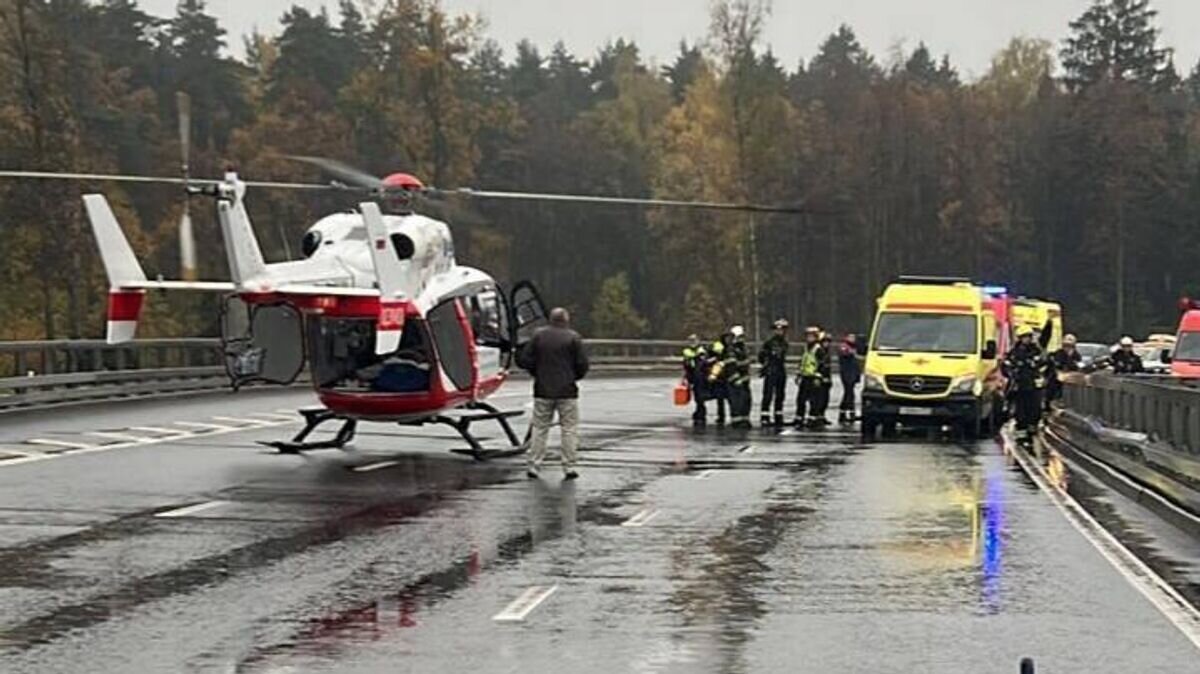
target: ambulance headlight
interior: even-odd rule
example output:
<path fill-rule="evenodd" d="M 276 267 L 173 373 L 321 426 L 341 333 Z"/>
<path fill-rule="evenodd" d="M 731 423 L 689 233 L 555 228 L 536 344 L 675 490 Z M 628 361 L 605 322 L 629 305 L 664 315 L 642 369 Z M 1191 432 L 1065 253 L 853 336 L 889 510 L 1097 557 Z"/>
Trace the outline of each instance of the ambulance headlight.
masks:
<path fill-rule="evenodd" d="M 972 375 L 959 378 L 953 383 L 951 390 L 952 393 L 974 393 L 978 381 L 976 377 Z"/>
<path fill-rule="evenodd" d="M 877 375 L 866 373 L 864 376 L 864 391 L 883 391 L 884 387 L 884 382 L 883 378 Z"/>

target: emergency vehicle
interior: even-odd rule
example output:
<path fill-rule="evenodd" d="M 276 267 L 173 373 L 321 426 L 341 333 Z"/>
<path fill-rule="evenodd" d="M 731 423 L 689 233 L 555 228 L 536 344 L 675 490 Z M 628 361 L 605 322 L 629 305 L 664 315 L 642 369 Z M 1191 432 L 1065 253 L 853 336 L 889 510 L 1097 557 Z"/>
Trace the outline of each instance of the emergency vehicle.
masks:
<path fill-rule="evenodd" d="M 956 426 L 971 439 L 994 427 L 1002 410 L 1002 393 L 996 375 L 998 354 L 997 319 L 981 288 L 964 278 L 903 277 L 888 286 L 877 302 L 877 311 L 869 343 L 865 367 L 861 426 L 864 439 L 873 439 L 878 428 L 890 435 L 898 426 Z"/>
<path fill-rule="evenodd" d="M 1174 350 L 1170 357 L 1171 374 L 1176 377 L 1191 378 L 1200 378 L 1200 300 L 1183 299 L 1180 306 L 1183 311 L 1175 341 Z"/>
<path fill-rule="evenodd" d="M 1051 333 L 1048 340 L 1039 341 L 1048 354 L 1061 349 L 1063 334 L 1062 308 L 1058 303 L 1044 300 L 1020 297 L 1014 300 L 1010 308 L 1012 325 L 1014 332 L 1017 328 L 1028 326 L 1039 334 L 1043 332 L 1047 325 L 1051 325 Z"/>

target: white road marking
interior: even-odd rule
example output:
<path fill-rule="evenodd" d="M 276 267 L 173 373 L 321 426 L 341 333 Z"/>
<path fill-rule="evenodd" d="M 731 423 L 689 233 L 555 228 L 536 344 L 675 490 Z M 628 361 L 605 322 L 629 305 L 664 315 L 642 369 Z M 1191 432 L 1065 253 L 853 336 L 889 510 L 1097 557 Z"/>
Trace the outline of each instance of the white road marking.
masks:
<path fill-rule="evenodd" d="M 226 432 L 236 430 L 245 430 L 244 428 L 240 428 L 201 422 L 195 422 L 177 421 L 172 423 L 181 426 L 186 426 L 190 428 L 195 428 L 213 431 Z"/>
<path fill-rule="evenodd" d="M 201 512 L 228 505 L 229 501 L 216 500 L 158 513 L 154 516 L 158 518 L 176 518 L 189 516 Z"/>
<path fill-rule="evenodd" d="M 639 512 L 621 524 L 621 526 L 628 527 L 642 527 L 659 515 L 660 511 L 648 508 Z"/>
<path fill-rule="evenodd" d="M 715 473 L 715 469 L 707 469 L 694 476 L 694 479 L 699 480 L 707 480 Z"/>
<path fill-rule="evenodd" d="M 385 461 L 358 466 L 353 467 L 351 471 L 358 472 L 370 472 L 400 465 L 401 461 L 390 460 L 392 461 Z"/>
<path fill-rule="evenodd" d="M 162 434 L 174 436 L 190 436 L 191 432 L 178 429 L 174 429 L 152 426 L 139 426 L 135 427 L 131 427 L 127 430 Z"/>
<path fill-rule="evenodd" d="M 2 460 L 8 460 L 43 456 L 42 452 L 32 452 L 25 450 L 7 447 L 0 447 L 0 455 L 10 457 Z"/>
<path fill-rule="evenodd" d="M 139 443 L 149 441 L 153 439 L 140 436 L 136 436 L 122 433 L 104 432 L 88 432 L 84 434 L 91 436 L 109 440 L 114 440 L 120 442 L 132 442 Z"/>
<path fill-rule="evenodd" d="M 1114 568 L 1173 624 L 1196 648 L 1200 650 L 1200 611 L 1190 603 L 1092 517 L 1090 513 L 1071 496 L 1063 490 L 1053 487 L 1042 466 L 1028 457 L 1023 449 L 1019 448 L 1010 433 L 1006 432 L 1003 437 L 1010 450 L 1025 471 L 1048 496 L 1069 522 Z"/>
<path fill-rule="evenodd" d="M 798 431 L 794 428 L 790 428 L 780 431 L 779 436 L 790 436 L 798 434 Z"/>
<path fill-rule="evenodd" d="M 177 425 L 203 429 L 203 433 L 173 429 L 157 429 L 163 431 L 170 430 L 172 434 L 154 438 L 145 438 L 137 441 L 123 442 L 93 446 L 69 441 L 39 438 L 25 440 L 25 444 L 42 445 L 56 448 L 63 451 L 39 453 L 24 457 L 2 461 L 0 465 L 6 468 L 23 464 L 133 447 L 143 447 L 197 437 L 209 437 L 251 430 L 261 427 L 271 427 L 288 425 L 284 422 L 265 422 L 264 426 L 229 427 L 197 422 L 171 422 Z M 153 429 L 157 427 L 144 427 L 136 430 Z"/>
<path fill-rule="evenodd" d="M 527 589 L 504 609 L 493 617 L 494 622 L 521 622 L 536 608 L 557 591 L 558 585 L 547 586 L 532 586 Z"/>
<path fill-rule="evenodd" d="M 214 421 L 266 427 L 273 424 L 272 423 L 261 419 L 245 418 L 222 416 L 211 417 Z"/>
<path fill-rule="evenodd" d="M 69 449 L 75 449 L 80 450 L 93 448 L 93 445 L 83 443 L 53 439 L 37 438 L 25 440 L 27 444 L 41 445 Z"/>
<path fill-rule="evenodd" d="M 754 446 L 748 445 L 739 450 L 739 453 L 747 455 L 753 454 L 755 450 Z"/>
<path fill-rule="evenodd" d="M 294 413 L 289 415 L 287 414 L 267 412 L 259 412 L 257 413 L 252 413 L 252 416 L 268 418 L 268 419 L 276 421 L 286 421 L 290 422 L 295 421 L 297 422 L 302 420 Z"/>

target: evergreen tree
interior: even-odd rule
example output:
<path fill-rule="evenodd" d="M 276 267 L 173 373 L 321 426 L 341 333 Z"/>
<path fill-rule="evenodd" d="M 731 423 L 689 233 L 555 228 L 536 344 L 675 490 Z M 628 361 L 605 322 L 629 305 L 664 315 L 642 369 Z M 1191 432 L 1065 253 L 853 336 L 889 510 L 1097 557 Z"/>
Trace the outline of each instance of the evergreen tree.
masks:
<path fill-rule="evenodd" d="M 1151 8 L 1149 0 L 1094 0 L 1093 4 L 1077 19 L 1070 23 L 1072 33 L 1060 55 L 1068 83 L 1076 90 L 1104 81 L 1124 81 L 1145 84 L 1157 84 L 1169 75 L 1170 50 L 1158 46 L 1159 29 L 1155 25 L 1157 12 Z"/>
<path fill-rule="evenodd" d="M 591 314 L 592 333 L 597 338 L 638 338 L 646 336 L 649 332 L 649 323 L 637 311 L 632 303 L 630 283 L 625 273 L 621 272 L 605 280 L 601 286 L 592 307 Z"/>

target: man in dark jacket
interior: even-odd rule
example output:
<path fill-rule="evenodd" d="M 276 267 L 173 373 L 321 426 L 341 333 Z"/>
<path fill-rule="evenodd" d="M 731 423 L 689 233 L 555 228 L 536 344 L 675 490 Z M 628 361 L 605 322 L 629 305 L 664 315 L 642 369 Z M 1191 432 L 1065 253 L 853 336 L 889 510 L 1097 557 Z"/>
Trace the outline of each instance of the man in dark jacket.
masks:
<path fill-rule="evenodd" d="M 566 481 L 578 478 L 575 468 L 578 446 L 578 381 L 585 377 L 589 368 L 588 358 L 580 335 L 571 329 L 569 313 L 564 308 L 554 308 L 550 314 L 550 325 L 538 331 L 519 353 L 518 364 L 532 374 L 534 379 L 534 407 L 532 425 L 532 444 L 528 459 L 527 476 L 537 478 L 546 452 L 549 429 L 557 412 L 561 427 L 562 449 L 562 466 Z"/>
<path fill-rule="evenodd" d="M 772 424 L 778 428 L 784 425 L 783 409 L 786 384 L 786 361 L 789 345 L 787 339 L 788 323 L 787 319 L 778 319 L 774 325 L 774 333 L 762 346 L 758 355 L 763 381 L 763 396 L 761 405 L 760 424 L 764 428 Z M 769 415 L 773 406 L 774 419 Z"/>
<path fill-rule="evenodd" d="M 839 409 L 839 424 L 852 424 L 856 416 L 856 389 L 861 377 L 861 367 L 858 359 L 857 338 L 855 334 L 849 332 L 844 338 L 838 352 L 839 376 L 843 386 L 843 393 Z"/>
<path fill-rule="evenodd" d="M 1112 355 L 1110 359 L 1113 374 L 1138 374 L 1144 372 L 1144 366 L 1141 358 L 1134 349 L 1134 341 L 1130 336 L 1121 337 L 1118 349 Z"/>
<path fill-rule="evenodd" d="M 1077 339 L 1073 334 L 1066 334 L 1063 339 L 1061 348 L 1050 354 L 1047 376 L 1047 384 L 1043 406 L 1045 411 L 1049 412 L 1053 402 L 1062 397 L 1062 383 L 1060 377 L 1060 373 L 1079 371 L 1082 357 L 1076 347 Z"/>
<path fill-rule="evenodd" d="M 708 370 L 708 351 L 698 335 L 689 336 L 688 345 L 682 350 L 682 360 L 685 380 L 690 388 L 695 407 L 692 417 L 694 426 L 701 429 L 706 425 L 707 413 L 706 404 L 708 392 L 707 374 Z"/>

